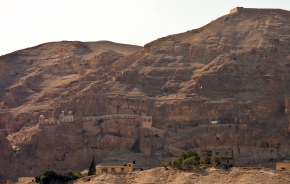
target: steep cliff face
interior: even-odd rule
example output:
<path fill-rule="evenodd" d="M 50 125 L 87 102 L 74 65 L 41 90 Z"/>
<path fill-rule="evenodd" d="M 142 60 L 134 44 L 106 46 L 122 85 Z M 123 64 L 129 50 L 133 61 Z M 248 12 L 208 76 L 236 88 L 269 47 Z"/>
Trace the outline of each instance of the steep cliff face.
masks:
<path fill-rule="evenodd" d="M 270 10 L 257 12 L 253 10 L 223 16 L 203 27 L 183 33 L 169 36 L 156 40 L 141 47 L 104 42 L 89 43 L 75 42 L 67 42 L 49 43 L 19 51 L 0 57 L 0 129 L 4 129 L 10 134 L 7 138 L 13 147 L 16 159 L 12 159 L 11 169 L 20 170 L 16 175 L 33 175 L 51 167 L 61 172 L 70 169 L 83 169 L 87 167 L 92 156 L 97 157 L 99 163 L 111 154 L 110 161 L 123 160 L 117 152 L 123 153 L 136 152 L 135 156 L 143 159 L 142 164 L 146 163 L 150 148 L 149 130 L 136 119 L 106 119 L 102 122 L 92 122 L 97 133 L 91 134 L 83 130 L 82 117 L 116 114 L 130 114 L 134 115 L 149 114 L 153 120 L 152 129 L 161 136 L 153 141 L 160 160 L 175 155 L 182 150 L 209 147 L 232 147 L 237 163 L 241 165 L 289 157 L 289 99 L 290 79 L 289 75 L 290 53 L 289 13 L 285 11 Z M 57 119 L 62 110 L 73 112 L 76 122 L 42 127 L 36 125 L 41 114 L 50 119 Z M 220 124 L 211 124 L 211 120 L 218 120 Z"/>
<path fill-rule="evenodd" d="M 13 170 L 14 172 L 13 163 L 13 150 L 9 142 L 5 137 L 4 135 L 0 134 L 0 163 L 1 161 L 0 170 L 0 182 L 3 183 L 7 181 L 5 179 L 9 177 L 12 178 L 13 176 Z"/>

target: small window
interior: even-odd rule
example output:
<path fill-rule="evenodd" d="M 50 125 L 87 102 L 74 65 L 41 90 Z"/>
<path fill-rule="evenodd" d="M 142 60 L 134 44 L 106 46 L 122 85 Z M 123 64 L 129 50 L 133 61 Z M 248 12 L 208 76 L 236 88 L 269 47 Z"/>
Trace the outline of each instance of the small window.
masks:
<path fill-rule="evenodd" d="M 124 172 L 124 168 L 121 168 L 121 172 Z"/>
<path fill-rule="evenodd" d="M 226 152 L 226 155 L 229 155 L 229 152 Z"/>
<path fill-rule="evenodd" d="M 102 169 L 102 173 L 107 173 L 107 169 Z"/>
<path fill-rule="evenodd" d="M 129 164 L 129 167 L 131 167 L 131 164 Z"/>
<path fill-rule="evenodd" d="M 216 155 L 219 155 L 219 152 L 216 152 Z"/>
<path fill-rule="evenodd" d="M 281 170 L 286 170 L 286 169 L 282 167 Z"/>
<path fill-rule="evenodd" d="M 228 160 L 225 161 L 228 163 L 230 163 L 230 161 Z"/>

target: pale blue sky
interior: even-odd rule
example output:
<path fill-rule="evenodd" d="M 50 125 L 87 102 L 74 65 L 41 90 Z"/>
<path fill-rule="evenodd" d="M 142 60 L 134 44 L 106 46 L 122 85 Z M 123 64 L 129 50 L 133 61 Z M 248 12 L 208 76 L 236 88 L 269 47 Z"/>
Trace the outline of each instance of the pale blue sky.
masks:
<path fill-rule="evenodd" d="M 239 6 L 250 8 L 278 8 L 290 10 L 290 0 L 188 0 L 0 0 L 0 55 L 8 53 L 47 42 L 66 40 L 91 41 L 107 40 L 120 43 L 139 45 L 141 46 L 158 38 L 172 34 L 183 32 L 200 27 L 219 17 L 229 13 L 230 9 Z"/>

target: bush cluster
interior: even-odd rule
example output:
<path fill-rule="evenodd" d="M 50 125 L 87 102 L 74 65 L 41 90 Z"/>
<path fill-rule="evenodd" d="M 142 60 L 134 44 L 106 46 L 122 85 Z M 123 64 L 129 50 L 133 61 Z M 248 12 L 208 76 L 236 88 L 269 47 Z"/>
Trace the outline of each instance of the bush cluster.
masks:
<path fill-rule="evenodd" d="M 216 156 L 212 156 L 209 161 L 209 159 L 200 159 L 199 155 L 194 151 L 190 150 L 189 151 L 183 152 L 179 155 L 179 157 L 172 162 L 170 161 L 167 163 L 162 163 L 161 166 L 164 167 L 170 166 L 178 169 L 188 169 L 192 167 L 193 166 L 201 164 L 201 165 L 210 164 L 217 166 L 221 164 L 221 157 Z"/>
<path fill-rule="evenodd" d="M 179 169 L 186 169 L 190 168 L 195 165 L 198 165 L 199 163 L 200 158 L 196 152 L 191 150 L 187 150 L 189 151 L 183 152 L 181 153 L 177 159 L 175 159 L 172 163 L 171 161 L 167 163 L 164 163 L 160 166 L 170 166 Z"/>
<path fill-rule="evenodd" d="M 82 176 L 80 172 L 77 172 L 70 170 L 66 173 L 64 175 L 60 174 L 58 174 L 54 171 L 52 170 L 48 170 L 41 174 L 36 176 L 35 178 L 37 183 L 44 184 L 48 184 L 52 182 L 66 182 L 68 181 L 77 179 L 82 178 Z"/>
<path fill-rule="evenodd" d="M 210 162 L 211 164 L 216 166 L 221 164 L 221 157 L 214 156 L 212 157 L 211 158 Z"/>

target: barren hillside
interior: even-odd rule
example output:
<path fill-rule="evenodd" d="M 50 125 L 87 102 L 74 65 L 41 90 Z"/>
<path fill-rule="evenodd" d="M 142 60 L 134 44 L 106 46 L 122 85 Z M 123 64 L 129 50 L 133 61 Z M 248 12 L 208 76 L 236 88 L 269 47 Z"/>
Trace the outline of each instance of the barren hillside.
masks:
<path fill-rule="evenodd" d="M 274 183 L 279 184 L 286 183 L 290 182 L 289 172 L 283 171 L 276 171 L 268 169 L 250 168 L 232 168 L 229 170 L 217 169 L 213 168 L 203 169 L 194 169 L 189 172 L 174 170 L 173 169 L 167 170 L 163 168 L 157 168 L 148 170 L 137 173 L 119 174 L 103 174 L 100 176 L 90 178 L 90 182 L 87 178 L 80 179 L 74 184 L 92 184 L 96 183 L 101 184 L 120 184 L 118 183 L 128 184 L 132 183 L 139 184 L 185 184 L 194 183 L 198 184 L 219 183 L 223 184 L 240 183 L 249 183 L 272 184 Z"/>
<path fill-rule="evenodd" d="M 92 156 L 96 156 L 97 162 L 125 162 L 135 158 L 140 167 L 147 166 L 150 143 L 145 137 L 151 129 L 158 133 L 160 137 L 155 144 L 159 162 L 170 159 L 184 150 L 210 147 L 233 148 L 237 166 L 264 163 L 273 165 L 275 161 L 290 158 L 289 135 L 290 91 L 290 37 L 289 12 L 284 10 L 245 10 L 223 16 L 198 29 L 164 37 L 147 44 L 143 47 L 113 43 L 105 41 L 84 43 L 80 42 L 61 42 L 47 43 L 8 54 L 0 57 L 0 138 L 1 143 L 0 162 L 5 161 L 6 165 L 0 165 L 0 179 L 34 175 L 50 168 L 62 173 L 68 169 L 82 170 L 88 167 Z M 72 123 L 66 123 L 44 126 L 38 124 L 40 115 L 44 115 L 47 121 L 55 122 L 63 110 L 66 115 L 70 110 L 76 120 Z M 92 120 L 92 128 L 96 133 L 91 133 L 83 126 L 84 117 L 117 117 L 100 121 Z M 138 118 L 145 114 L 152 117 L 152 128 L 144 127 Z M 222 124 L 212 125 L 211 120 L 218 120 Z"/>

